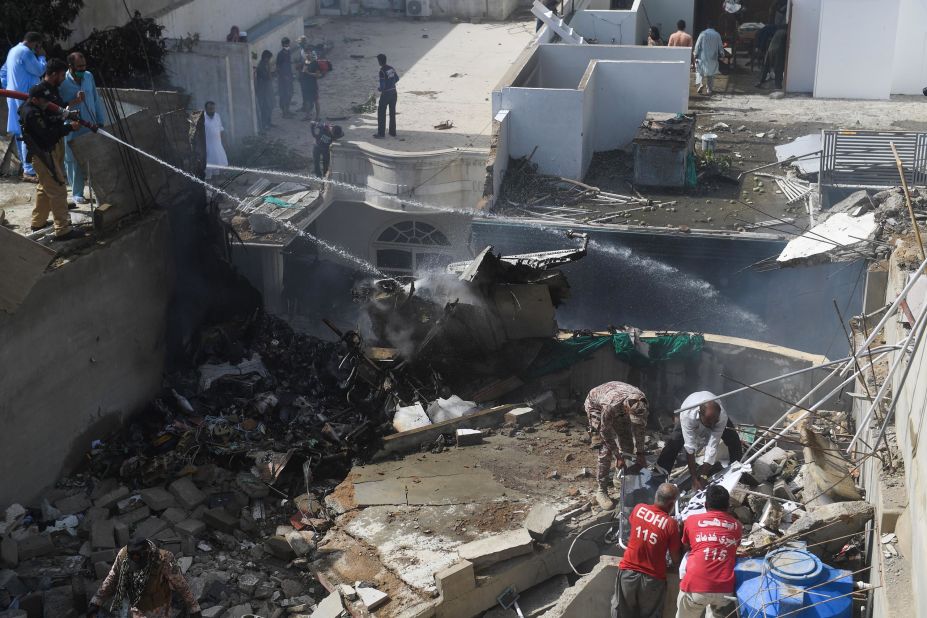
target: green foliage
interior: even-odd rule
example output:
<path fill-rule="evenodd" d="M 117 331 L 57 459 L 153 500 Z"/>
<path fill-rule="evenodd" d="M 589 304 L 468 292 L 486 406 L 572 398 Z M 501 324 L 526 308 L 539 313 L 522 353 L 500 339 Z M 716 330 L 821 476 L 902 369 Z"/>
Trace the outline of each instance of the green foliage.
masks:
<path fill-rule="evenodd" d="M 39 32 L 47 37 L 47 46 L 51 47 L 53 42 L 66 40 L 73 30 L 69 27 L 84 5 L 84 0 L 0 0 L 0 53 L 4 59 L 9 49 L 23 40 L 25 33 L 31 31 Z"/>
<path fill-rule="evenodd" d="M 126 25 L 99 31 L 95 29 L 89 37 L 75 46 L 71 51 L 80 51 L 86 56 L 89 66 L 101 85 L 115 87 L 155 89 L 158 77 L 164 74 L 163 60 L 166 50 L 163 34 L 164 27 L 149 18 L 143 18 L 137 11 Z"/>

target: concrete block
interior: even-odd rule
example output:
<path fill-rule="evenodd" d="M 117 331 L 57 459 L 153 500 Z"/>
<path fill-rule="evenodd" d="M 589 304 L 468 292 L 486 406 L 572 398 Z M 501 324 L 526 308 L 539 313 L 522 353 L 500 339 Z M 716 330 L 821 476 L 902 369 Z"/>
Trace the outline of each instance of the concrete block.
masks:
<path fill-rule="evenodd" d="M 438 592 L 444 600 L 453 599 L 472 592 L 476 586 L 474 567 L 472 563 L 466 560 L 461 560 L 453 565 L 434 574 L 435 581 Z"/>
<path fill-rule="evenodd" d="M 358 596 L 357 592 L 353 586 L 346 584 L 340 584 L 338 587 L 338 591 L 345 600 L 352 601 L 357 600 Z"/>
<path fill-rule="evenodd" d="M 177 558 L 177 563 L 180 569 L 182 574 L 186 574 L 189 569 L 193 563 L 193 557 L 189 556 L 184 556 Z"/>
<path fill-rule="evenodd" d="M 311 618 L 338 618 L 344 610 L 344 608 L 340 594 L 336 591 L 331 593 L 322 601 L 318 605 L 311 615 Z"/>
<path fill-rule="evenodd" d="M 482 431 L 475 429 L 457 429 L 456 434 L 457 446 L 459 447 L 480 444 L 482 441 L 483 435 Z"/>
<path fill-rule="evenodd" d="M 127 525 L 131 526 L 146 519 L 151 516 L 151 512 L 150 508 L 143 504 L 141 507 L 129 512 L 117 516 L 115 519 Z"/>
<path fill-rule="evenodd" d="M 146 538 L 151 538 L 163 530 L 168 527 L 168 522 L 156 517 L 151 517 L 138 524 L 135 530 L 135 536 Z"/>
<path fill-rule="evenodd" d="M 796 502 L 797 500 L 789 487 L 788 483 L 783 480 L 779 480 L 774 484 L 773 491 L 775 497 Z"/>
<path fill-rule="evenodd" d="M 81 513 L 89 509 L 92 505 L 91 500 L 84 493 L 79 493 L 74 495 L 62 498 L 54 502 L 55 506 L 64 516 L 74 514 Z"/>
<path fill-rule="evenodd" d="M 223 606 L 219 605 L 220 606 L 214 606 L 209 608 L 203 609 L 201 613 L 203 618 L 218 618 L 221 616 L 225 609 Z"/>
<path fill-rule="evenodd" d="M 380 607 L 389 601 L 389 595 L 375 588 L 361 587 L 356 588 L 356 593 L 365 606 L 368 611 L 373 611 Z"/>
<path fill-rule="evenodd" d="M 294 559 L 296 555 L 284 536 L 275 535 L 265 539 L 264 546 L 267 551 L 279 559 L 288 561 Z"/>
<path fill-rule="evenodd" d="M 752 475 L 758 482 L 763 483 L 780 472 L 782 468 L 782 464 L 788 459 L 790 453 L 779 447 L 773 447 L 764 453 L 752 463 Z"/>
<path fill-rule="evenodd" d="M 252 607 L 250 603 L 244 603 L 246 604 L 237 605 L 228 609 L 223 615 L 223 618 L 242 618 L 252 615 Z"/>
<path fill-rule="evenodd" d="M 136 510 L 146 505 L 139 494 L 134 494 L 117 502 L 116 507 L 117 513 L 122 514 L 128 513 Z"/>
<path fill-rule="evenodd" d="M 10 537 L 4 537 L 0 543 L 0 564 L 5 567 L 15 568 L 18 564 L 19 560 L 19 555 L 18 542 Z"/>
<path fill-rule="evenodd" d="M 48 535 L 42 534 L 37 534 L 18 540 L 18 560 L 22 562 L 35 558 L 56 553 L 56 549 Z"/>
<path fill-rule="evenodd" d="M 840 550 L 846 542 L 846 537 L 863 531 L 866 524 L 874 517 L 874 507 L 865 501 L 851 501 L 830 504 L 818 507 L 802 516 L 792 524 L 788 531 L 790 535 L 799 535 L 811 546 L 809 550 L 821 557 L 829 556 Z"/>
<path fill-rule="evenodd" d="M 316 545 L 314 532 L 310 531 L 296 531 L 286 532 L 284 537 L 291 548 L 296 555 L 302 557 L 307 556 L 313 552 Z"/>
<path fill-rule="evenodd" d="M 79 615 L 75 608 L 74 597 L 71 585 L 53 588 L 44 592 L 43 599 L 43 612 L 44 618 L 77 618 Z"/>
<path fill-rule="evenodd" d="M 260 581 L 260 577 L 254 573 L 246 572 L 239 576 L 237 583 L 239 590 L 244 594 L 249 596 L 253 595 Z"/>
<path fill-rule="evenodd" d="M 108 509 L 113 507 L 118 502 L 124 498 L 129 496 L 130 492 L 128 488 L 124 486 L 119 486 L 97 498 L 94 502 L 94 506 L 98 508 L 104 508 Z"/>
<path fill-rule="evenodd" d="M 182 535 L 194 536 L 193 537 L 201 535 L 206 529 L 206 524 L 201 521 L 193 519 L 188 519 L 175 524 L 175 530 Z"/>
<path fill-rule="evenodd" d="M 130 540 L 130 533 L 129 526 L 123 522 L 115 521 L 113 529 L 116 541 L 116 546 L 121 547 L 127 545 Z"/>
<path fill-rule="evenodd" d="M 207 495 L 198 488 L 189 477 L 183 477 L 170 484 L 169 489 L 172 494 L 177 498 L 177 502 L 184 508 L 189 511 L 194 509 L 207 500 Z"/>
<path fill-rule="evenodd" d="M 458 554 L 461 559 L 471 562 L 475 568 L 480 568 L 515 557 L 531 553 L 533 549 L 533 543 L 530 533 L 523 528 L 518 530 L 506 532 L 468 543 L 458 547 Z"/>
<path fill-rule="evenodd" d="M 140 492 L 140 496 L 147 506 L 153 511 L 163 511 L 176 505 L 176 499 L 173 494 L 161 487 L 154 487 L 145 489 Z"/>
<path fill-rule="evenodd" d="M 511 410 L 505 414 L 505 422 L 519 426 L 524 426 L 536 424 L 540 419 L 539 412 L 533 408 L 527 407 L 522 407 Z"/>
<path fill-rule="evenodd" d="M 189 518 L 188 514 L 185 510 L 175 507 L 169 507 L 159 516 L 163 519 L 173 524 L 179 523 Z"/>
<path fill-rule="evenodd" d="M 95 521 L 90 529 L 90 546 L 94 549 L 108 549 L 116 547 L 116 523 L 111 519 L 107 519 L 102 521 Z"/>
<path fill-rule="evenodd" d="M 203 522 L 207 525 L 220 531 L 231 534 L 238 528 L 238 517 L 233 516 L 224 509 L 220 507 L 221 508 L 209 509 L 203 513 Z"/>
<path fill-rule="evenodd" d="M 547 504 L 537 504 L 531 508 L 524 523 L 524 527 L 528 530 L 532 537 L 538 540 L 543 540 L 554 525 L 558 512 L 555 508 Z"/>

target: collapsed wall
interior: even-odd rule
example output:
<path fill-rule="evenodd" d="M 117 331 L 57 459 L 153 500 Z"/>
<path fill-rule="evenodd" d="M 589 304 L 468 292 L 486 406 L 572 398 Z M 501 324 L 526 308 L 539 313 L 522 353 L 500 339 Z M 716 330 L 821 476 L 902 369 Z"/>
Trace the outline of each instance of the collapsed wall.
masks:
<path fill-rule="evenodd" d="M 0 505 L 30 499 L 59 477 L 61 470 L 73 466 L 89 448 L 92 440 L 101 437 L 128 414 L 150 399 L 160 386 L 165 354 L 166 315 L 172 292 L 173 268 L 169 246 L 169 225 L 164 212 L 154 212 L 134 226 L 86 254 L 45 272 L 13 314 L 0 312 L 0 413 L 5 429 L 0 438 Z M 15 268 L 14 264 L 0 265 L 4 271 Z"/>

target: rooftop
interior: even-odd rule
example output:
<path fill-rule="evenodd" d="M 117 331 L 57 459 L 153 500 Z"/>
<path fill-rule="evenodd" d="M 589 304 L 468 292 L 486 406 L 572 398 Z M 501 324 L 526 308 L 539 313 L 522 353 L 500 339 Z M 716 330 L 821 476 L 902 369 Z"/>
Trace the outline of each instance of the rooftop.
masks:
<path fill-rule="evenodd" d="M 406 19 L 316 17 L 307 30 L 312 43 L 327 41 L 334 45 L 328 56 L 334 67 L 332 72 L 320 81 L 320 101 L 323 119 L 342 125 L 346 135 L 343 141 L 403 152 L 423 152 L 471 147 L 488 151 L 492 124 L 490 92 L 534 36 L 534 21 L 525 20 L 490 23 L 463 23 L 410 21 Z M 377 53 L 385 53 L 400 75 L 397 115 L 398 138 L 372 139 L 377 124 L 375 104 L 369 103 L 376 94 L 378 65 L 376 59 Z M 275 115 L 270 137 L 283 139 L 290 146 L 305 148 L 308 141 L 308 123 L 300 121 L 301 115 L 287 121 Z M 451 129 L 435 130 L 445 120 L 454 123 Z M 301 101 L 298 86 L 294 95 L 294 107 L 298 107 Z M 472 50 L 470 54 L 462 57 L 461 50 Z"/>

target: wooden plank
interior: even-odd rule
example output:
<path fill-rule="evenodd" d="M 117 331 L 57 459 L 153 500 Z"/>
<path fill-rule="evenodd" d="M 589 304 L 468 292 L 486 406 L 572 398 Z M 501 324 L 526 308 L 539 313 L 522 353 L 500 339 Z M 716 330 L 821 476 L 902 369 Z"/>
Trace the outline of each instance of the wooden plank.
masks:
<path fill-rule="evenodd" d="M 33 287 L 42 276 L 50 263 L 57 256 L 57 252 L 4 227 L 0 226 L 0 271 L 5 274 L 0 279 L 0 310 L 12 314 L 27 297 Z"/>

